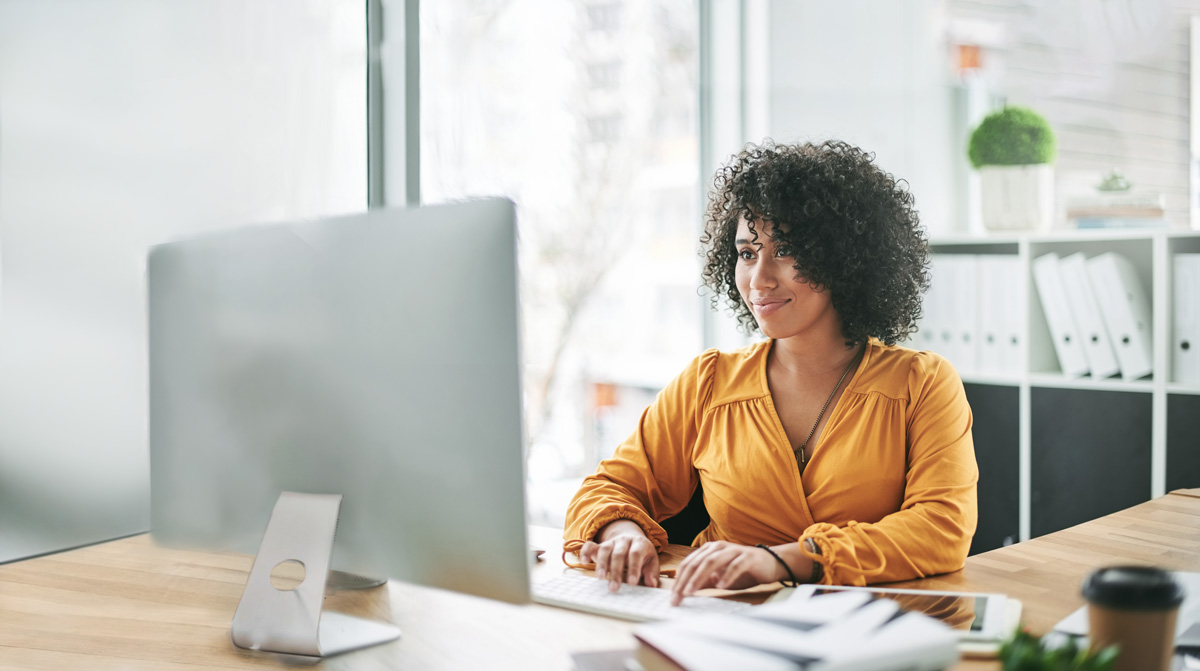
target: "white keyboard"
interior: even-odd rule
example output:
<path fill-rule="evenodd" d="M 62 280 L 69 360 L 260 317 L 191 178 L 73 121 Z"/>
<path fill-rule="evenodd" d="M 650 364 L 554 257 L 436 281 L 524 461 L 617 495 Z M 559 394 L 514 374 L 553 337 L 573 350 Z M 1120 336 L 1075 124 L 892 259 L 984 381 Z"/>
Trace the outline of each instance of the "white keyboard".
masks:
<path fill-rule="evenodd" d="M 671 606 L 671 590 L 643 586 L 634 586 L 623 584 L 617 593 L 609 592 L 609 582 L 581 574 L 567 574 L 549 581 L 533 585 L 533 600 L 539 603 L 635 621 L 650 621 L 670 619 L 690 614 L 733 613 L 746 608 L 748 604 L 711 597 L 695 596 L 685 598 L 680 606 Z"/>

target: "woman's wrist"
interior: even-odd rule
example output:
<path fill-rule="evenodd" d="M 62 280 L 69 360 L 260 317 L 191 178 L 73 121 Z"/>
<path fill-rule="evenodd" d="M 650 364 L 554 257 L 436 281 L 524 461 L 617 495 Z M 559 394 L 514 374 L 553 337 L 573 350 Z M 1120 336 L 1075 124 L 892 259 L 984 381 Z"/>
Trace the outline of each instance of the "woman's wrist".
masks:
<path fill-rule="evenodd" d="M 595 535 L 595 542 L 600 543 L 622 535 L 630 535 L 647 537 L 640 525 L 628 519 L 617 519 L 601 528 Z"/>
<path fill-rule="evenodd" d="M 813 571 L 813 562 L 801 551 L 799 543 L 790 543 L 782 545 L 770 546 L 770 550 L 791 569 L 791 572 L 799 582 L 806 582 Z M 786 581 L 791 579 L 782 565 L 776 562 L 777 581 Z"/>
<path fill-rule="evenodd" d="M 821 582 L 824 576 L 824 567 L 821 563 L 811 559 L 812 566 L 809 581 L 811 583 L 817 583 Z M 809 554 L 818 555 L 822 554 L 820 548 L 812 538 L 805 538 L 802 542 L 805 549 Z"/>

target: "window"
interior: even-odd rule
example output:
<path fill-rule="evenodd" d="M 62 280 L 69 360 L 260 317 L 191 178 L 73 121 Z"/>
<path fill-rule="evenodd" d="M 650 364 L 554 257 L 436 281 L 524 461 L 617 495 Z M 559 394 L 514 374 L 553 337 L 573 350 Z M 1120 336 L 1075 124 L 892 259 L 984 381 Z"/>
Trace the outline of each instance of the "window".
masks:
<path fill-rule="evenodd" d="M 695 0 L 652 0 L 626 3 L 442 0 L 421 5 L 421 168 L 423 201 L 429 204 L 467 196 L 504 195 L 517 202 L 520 227 L 526 409 L 532 520 L 560 525 L 567 502 L 580 480 L 633 429 L 638 411 L 700 350 L 701 338 L 697 243 L 700 196 L 698 189 L 698 10 Z"/>

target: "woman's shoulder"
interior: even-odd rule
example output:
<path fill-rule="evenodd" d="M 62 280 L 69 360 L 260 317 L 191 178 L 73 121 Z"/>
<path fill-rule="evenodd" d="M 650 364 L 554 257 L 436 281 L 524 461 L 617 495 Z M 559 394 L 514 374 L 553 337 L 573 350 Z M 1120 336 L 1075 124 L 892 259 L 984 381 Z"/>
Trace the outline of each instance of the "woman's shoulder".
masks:
<path fill-rule="evenodd" d="M 769 339 L 734 349 L 708 349 L 693 360 L 684 375 L 695 376 L 696 384 L 703 390 L 709 407 L 726 404 L 734 401 L 760 397 L 767 393 L 764 376 L 764 360 L 770 348 Z"/>
<path fill-rule="evenodd" d="M 957 373 L 947 359 L 936 352 L 914 349 L 900 345 L 886 345 L 873 338 L 870 342 L 870 358 L 862 381 L 857 387 L 860 392 L 877 392 L 892 398 L 903 399 L 911 398 L 915 389 L 923 388 L 935 380 L 951 377 L 957 381 Z"/>

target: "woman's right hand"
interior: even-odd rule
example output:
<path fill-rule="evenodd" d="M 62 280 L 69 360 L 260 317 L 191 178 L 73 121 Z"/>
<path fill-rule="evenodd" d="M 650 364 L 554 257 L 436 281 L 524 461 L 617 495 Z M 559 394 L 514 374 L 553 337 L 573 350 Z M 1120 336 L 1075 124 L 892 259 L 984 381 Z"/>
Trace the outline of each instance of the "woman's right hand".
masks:
<path fill-rule="evenodd" d="M 596 542 L 587 541 L 580 550 L 579 555 L 582 561 L 596 564 L 596 578 L 609 580 L 610 591 L 616 592 L 622 583 L 633 585 L 640 583 L 657 588 L 659 580 L 659 559 L 656 549 L 639 525 L 629 520 L 617 520 L 602 528 L 596 536 Z"/>

